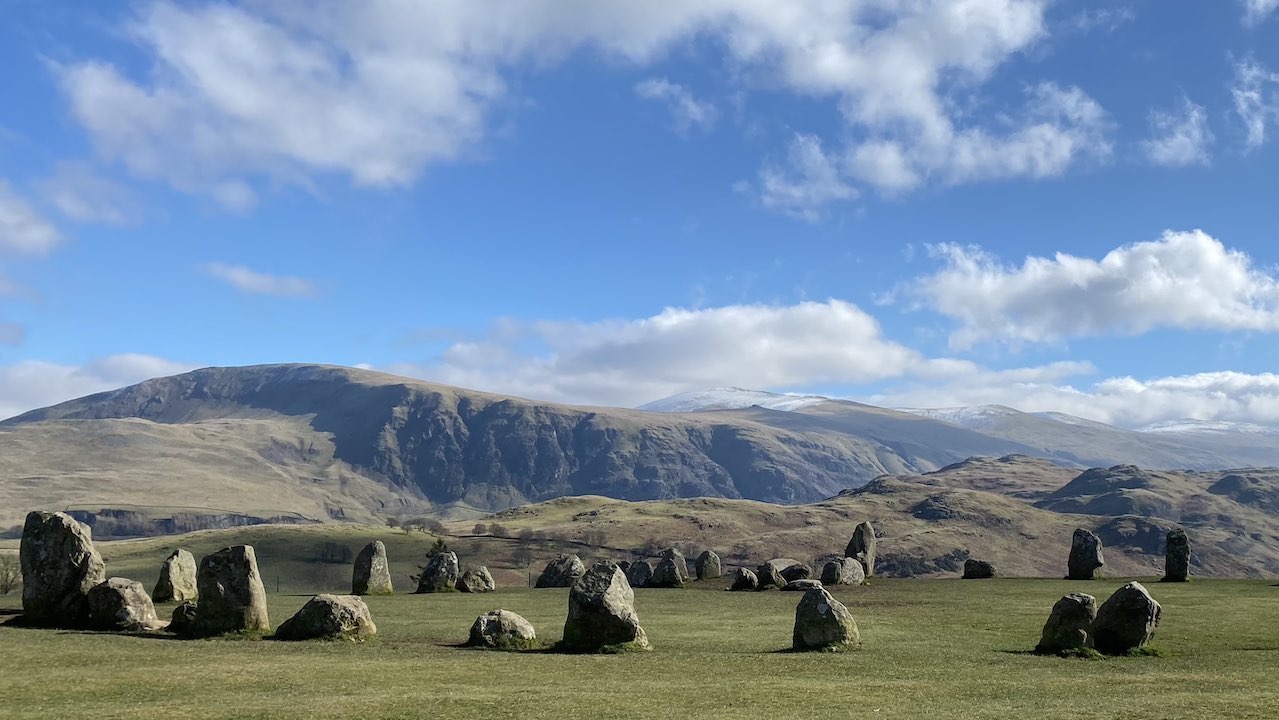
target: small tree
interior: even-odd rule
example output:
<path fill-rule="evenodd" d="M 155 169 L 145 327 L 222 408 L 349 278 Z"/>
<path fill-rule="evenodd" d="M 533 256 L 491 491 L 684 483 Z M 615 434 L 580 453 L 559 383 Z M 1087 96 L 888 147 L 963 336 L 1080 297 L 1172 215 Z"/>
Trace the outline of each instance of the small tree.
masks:
<path fill-rule="evenodd" d="M 428 532 L 435 535 L 440 535 L 445 533 L 446 528 L 441 521 L 432 518 L 424 520 L 423 527 L 424 531 Z"/>
<path fill-rule="evenodd" d="M 10 553 L 0 554 L 0 595 L 7 595 L 17 587 L 21 585 L 21 570 L 18 556 Z"/>
<path fill-rule="evenodd" d="M 518 567 L 527 568 L 531 566 L 534 560 L 534 553 L 531 547 L 522 543 L 514 551 L 512 555 L 512 561 Z"/>
<path fill-rule="evenodd" d="M 472 531 L 474 535 L 483 535 L 488 533 L 489 529 L 487 525 L 483 523 L 477 523 L 474 527 Z"/>
<path fill-rule="evenodd" d="M 524 542 L 530 542 L 537 539 L 537 533 L 530 528 L 524 528 L 519 532 L 518 539 Z"/>
<path fill-rule="evenodd" d="M 510 536 L 509 530 L 504 526 L 498 523 L 494 523 L 489 526 L 489 533 L 494 537 L 506 538 Z"/>
<path fill-rule="evenodd" d="M 396 528 L 400 526 L 400 520 L 397 518 L 391 517 L 386 519 L 386 525 L 391 528 Z"/>

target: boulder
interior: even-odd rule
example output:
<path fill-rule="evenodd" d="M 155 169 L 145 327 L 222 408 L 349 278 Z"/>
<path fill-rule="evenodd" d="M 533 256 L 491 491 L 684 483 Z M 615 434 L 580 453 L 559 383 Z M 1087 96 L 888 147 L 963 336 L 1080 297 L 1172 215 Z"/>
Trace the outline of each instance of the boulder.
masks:
<path fill-rule="evenodd" d="M 661 560 L 655 568 L 649 581 L 648 587 L 657 588 L 682 588 L 688 575 L 679 573 L 679 561 L 669 556 Z"/>
<path fill-rule="evenodd" d="M 1190 548 L 1188 538 L 1183 529 L 1175 529 L 1167 532 L 1165 551 L 1165 575 L 1162 582 L 1185 582 L 1189 581 Z"/>
<path fill-rule="evenodd" d="M 105 580 L 105 564 L 93 545 L 89 528 L 64 513 L 31 512 L 26 516 L 20 547 L 24 622 L 36 626 L 73 628 L 84 626 L 89 618 L 88 591 Z"/>
<path fill-rule="evenodd" d="M 195 619 L 190 628 L 190 635 L 207 636 L 233 632 L 270 631 L 265 594 L 253 546 L 242 545 L 225 548 L 201 559 L 197 575 L 197 590 L 199 598 Z"/>
<path fill-rule="evenodd" d="M 423 568 L 418 578 L 417 593 L 451 592 L 455 589 L 459 575 L 459 563 L 456 553 L 449 551 L 437 553 L 431 557 Z"/>
<path fill-rule="evenodd" d="M 783 587 L 787 582 L 781 574 L 780 569 L 770 561 L 759 566 L 756 571 L 757 579 L 757 589 L 764 590 L 770 587 Z"/>
<path fill-rule="evenodd" d="M 969 558 L 965 561 L 962 579 L 987 579 L 995 577 L 996 572 L 994 566 L 989 562 Z"/>
<path fill-rule="evenodd" d="M 162 565 L 160 575 L 150 598 L 155 602 L 184 602 L 197 599 L 196 574 L 196 566 L 194 556 L 186 550 L 178 549 L 167 557 Z"/>
<path fill-rule="evenodd" d="M 313 597 L 296 613 L 282 624 L 275 632 L 274 639 L 290 641 L 328 639 L 326 640 L 347 639 L 357 641 L 363 640 L 376 634 L 377 630 L 365 602 L 354 595 L 321 594 Z"/>
<path fill-rule="evenodd" d="M 1095 534 L 1083 528 L 1079 528 L 1074 531 L 1071 548 L 1068 560 L 1068 570 L 1067 579 L 1076 580 L 1094 580 L 1096 570 L 1104 565 L 1101 539 Z"/>
<path fill-rule="evenodd" d="M 1052 654 L 1093 647 L 1092 625 L 1097 615 L 1096 599 L 1090 595 L 1082 593 L 1072 593 L 1063 597 L 1053 606 L 1049 618 L 1043 628 L 1041 639 L 1034 652 L 1043 654 Z"/>
<path fill-rule="evenodd" d="M 839 650 L 855 648 L 859 643 L 859 632 L 853 616 L 846 606 L 834 599 L 825 588 L 819 586 L 808 589 L 796 608 L 792 647 L 796 651 Z"/>
<path fill-rule="evenodd" d="M 478 593 L 495 592 L 495 581 L 485 565 L 480 567 L 466 570 L 457 581 L 456 588 L 459 592 L 472 593 Z"/>
<path fill-rule="evenodd" d="M 385 544 L 380 541 L 374 541 L 365 546 L 356 557 L 353 568 L 352 587 L 352 595 L 390 595 L 394 593 Z"/>
<path fill-rule="evenodd" d="M 623 560 L 616 563 L 618 568 L 622 570 L 624 573 L 628 573 L 631 565 L 632 564 L 628 561 Z"/>
<path fill-rule="evenodd" d="M 570 555 L 559 555 L 553 560 L 549 562 L 535 583 L 536 588 L 571 587 L 586 571 L 585 566 L 576 554 Z"/>
<path fill-rule="evenodd" d="M 654 573 L 653 566 L 646 560 L 637 560 L 631 564 L 625 572 L 629 583 L 634 588 L 639 588 L 648 587 Z"/>
<path fill-rule="evenodd" d="M 696 576 L 699 581 L 717 579 L 722 577 L 722 569 L 720 557 L 714 552 L 708 549 L 699 555 L 695 563 L 695 568 Z"/>
<path fill-rule="evenodd" d="M 819 580 L 803 578 L 790 581 L 780 589 L 787 591 L 793 592 L 798 591 L 806 591 L 811 589 L 824 587 Z"/>
<path fill-rule="evenodd" d="M 868 520 L 857 525 L 845 551 L 845 556 L 854 558 L 862 564 L 865 577 L 873 577 L 876 560 L 877 540 L 873 526 Z"/>
<path fill-rule="evenodd" d="M 783 578 L 788 582 L 792 582 L 798 580 L 809 579 L 813 577 L 813 569 L 807 564 L 797 562 L 784 568 L 780 571 Z"/>
<path fill-rule="evenodd" d="M 170 621 L 166 629 L 170 632 L 181 635 L 190 634 L 197 612 L 197 603 L 190 601 L 182 603 L 175 607 L 172 613 Z"/>
<path fill-rule="evenodd" d="M 467 646 L 507 650 L 530 649 L 538 645 L 534 628 L 524 617 L 512 612 L 499 609 L 485 613 L 477 618 L 470 630 Z"/>
<path fill-rule="evenodd" d="M 1139 582 L 1130 582 L 1120 588 L 1098 608 L 1092 628 L 1093 644 L 1099 652 L 1115 655 L 1127 653 L 1143 646 L 1151 640 L 1161 620 L 1162 608 Z"/>
<path fill-rule="evenodd" d="M 831 586 L 838 585 L 859 585 L 865 580 L 864 571 L 859 561 L 854 558 L 848 557 L 827 562 L 823 568 L 821 579 L 822 584 Z"/>
<path fill-rule="evenodd" d="M 124 578 L 111 578 L 91 588 L 87 594 L 89 609 L 89 624 L 93 629 L 128 631 L 155 630 L 164 627 L 158 618 L 151 599 L 141 583 Z"/>
<path fill-rule="evenodd" d="M 753 591 L 758 590 L 759 581 L 756 573 L 746 568 L 738 568 L 735 573 L 733 583 L 728 590 L 735 591 Z"/>
<path fill-rule="evenodd" d="M 680 585 L 686 584 L 690 579 L 687 567 L 687 561 L 682 552 L 677 549 L 672 547 L 662 552 L 660 557 L 663 559 L 670 559 L 680 577 Z M 655 567 L 655 576 L 658 570 Z"/>
<path fill-rule="evenodd" d="M 634 592 L 619 569 L 606 563 L 597 563 L 576 582 L 570 591 L 568 613 L 563 632 L 563 647 L 572 651 L 591 652 L 616 648 L 650 649 L 649 641 L 639 622 L 634 606 Z"/>

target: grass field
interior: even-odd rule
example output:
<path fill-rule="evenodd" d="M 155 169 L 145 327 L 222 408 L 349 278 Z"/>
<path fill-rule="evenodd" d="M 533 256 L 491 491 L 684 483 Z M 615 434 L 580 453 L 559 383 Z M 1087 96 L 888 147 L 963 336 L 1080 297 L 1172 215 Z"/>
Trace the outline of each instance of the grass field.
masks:
<path fill-rule="evenodd" d="M 1279 703 L 1279 623 L 1275 622 L 1279 588 L 1266 581 L 1202 581 L 1176 586 L 1148 584 L 1166 613 L 1155 643 L 1161 656 L 1085 660 L 1029 655 L 1052 603 L 1068 591 L 1083 590 L 1105 598 L 1122 580 L 1070 583 L 1062 580 L 993 580 L 876 580 L 869 586 L 835 590 L 860 623 L 862 649 L 848 654 L 787 654 L 797 593 L 725 593 L 721 583 L 699 583 L 687 590 L 637 590 L 637 609 L 655 650 L 615 656 L 569 656 L 538 652 L 513 654 L 457 648 L 477 614 L 499 606 L 524 614 L 546 642 L 559 639 L 566 608 L 567 590 L 506 589 L 489 596 L 457 594 L 368 598 L 380 635 L 368 644 L 217 639 L 197 641 L 0 627 L 0 716 L 7 718 L 451 718 L 622 718 L 863 717 L 886 718 L 1272 718 Z M 307 595 L 272 593 L 269 600 L 272 623 L 278 625 L 306 601 Z M 12 614 L 20 599 L 0 595 L 0 606 Z"/>

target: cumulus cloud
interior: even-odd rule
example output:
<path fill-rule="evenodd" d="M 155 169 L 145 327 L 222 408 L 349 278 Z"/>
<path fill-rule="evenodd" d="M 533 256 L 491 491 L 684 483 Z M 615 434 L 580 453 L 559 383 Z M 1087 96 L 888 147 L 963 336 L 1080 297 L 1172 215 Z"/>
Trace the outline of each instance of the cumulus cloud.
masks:
<path fill-rule="evenodd" d="M 1171 167 L 1180 167 L 1194 165 L 1207 165 L 1210 161 L 1210 147 L 1214 139 L 1208 124 L 1207 113 L 1204 107 L 1194 103 L 1187 98 L 1183 98 L 1181 105 L 1177 110 L 1170 111 L 1156 110 L 1150 114 L 1150 137 L 1140 145 L 1148 161 L 1154 164 Z"/>
<path fill-rule="evenodd" d="M 316 287 L 309 281 L 300 277 L 276 275 L 259 272 L 241 265 L 213 262 L 205 265 L 203 269 L 206 274 L 224 281 L 242 293 L 280 296 L 285 297 L 310 297 L 316 293 Z"/>
<path fill-rule="evenodd" d="M 0 367 L 0 419 L 7 418 L 35 408 L 43 407 L 87 395 L 126 386 L 151 378 L 185 372 L 197 366 L 143 354 L 120 354 L 93 359 L 82 365 L 71 365 L 35 360 L 28 360 Z"/>
<path fill-rule="evenodd" d="M 785 162 L 767 164 L 760 170 L 756 187 L 740 182 L 737 187 L 739 191 L 756 192 L 763 206 L 810 222 L 818 220 L 822 208 L 831 201 L 854 199 L 858 193 L 844 178 L 836 162 L 824 150 L 820 139 L 812 135 L 799 134 L 793 137 L 789 145 Z"/>
<path fill-rule="evenodd" d="M 679 135 L 686 135 L 692 130 L 706 131 L 712 128 L 718 119 L 718 110 L 712 102 L 698 100 L 686 87 L 663 78 L 651 78 L 636 84 L 635 89 L 636 94 L 643 99 L 664 102 L 668 107 L 675 130 Z"/>
<path fill-rule="evenodd" d="M 1235 112 L 1245 127 L 1245 143 L 1248 150 L 1254 150 L 1266 143 L 1268 128 L 1279 120 L 1279 74 L 1268 69 L 1253 59 L 1246 59 L 1235 64 L 1235 76 L 1231 91 Z"/>
<path fill-rule="evenodd" d="M 43 217 L 22 197 L 15 192 L 7 182 L 0 180 L 0 250 L 29 255 L 45 255 L 64 240 L 56 227 Z"/>
<path fill-rule="evenodd" d="M 1099 260 L 1060 253 L 1051 258 L 1029 257 L 1019 266 L 1008 265 L 978 247 L 943 244 L 930 248 L 943 265 L 936 273 L 916 279 L 894 293 L 958 321 L 959 327 L 950 337 L 951 348 L 964 349 L 983 341 L 1053 342 L 1072 337 L 1109 334 L 1135 335 L 1159 328 L 1274 331 L 1279 328 L 1279 279 L 1257 267 L 1246 253 L 1228 248 L 1202 231 L 1168 232 L 1158 241 L 1140 242 L 1115 249 Z"/>
<path fill-rule="evenodd" d="M 1279 9 L 1279 0 L 1243 0 L 1244 10 L 1244 21 L 1246 25 L 1256 25 L 1264 21 L 1277 9 Z"/>

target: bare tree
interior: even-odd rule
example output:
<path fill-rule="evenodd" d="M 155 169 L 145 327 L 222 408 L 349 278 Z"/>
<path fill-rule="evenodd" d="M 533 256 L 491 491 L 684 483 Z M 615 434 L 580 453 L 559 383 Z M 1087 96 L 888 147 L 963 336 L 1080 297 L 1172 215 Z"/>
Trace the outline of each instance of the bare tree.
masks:
<path fill-rule="evenodd" d="M 517 567 L 527 568 L 531 566 L 534 560 L 534 553 L 532 548 L 525 544 L 521 544 L 515 548 L 512 554 L 512 560 Z"/>
<path fill-rule="evenodd" d="M 19 559 L 17 555 L 10 553 L 0 554 L 0 595 L 8 594 L 21 585 L 21 572 Z"/>
<path fill-rule="evenodd" d="M 489 529 L 487 525 L 483 523 L 477 523 L 473 529 L 473 535 L 483 535 L 488 533 Z"/>

